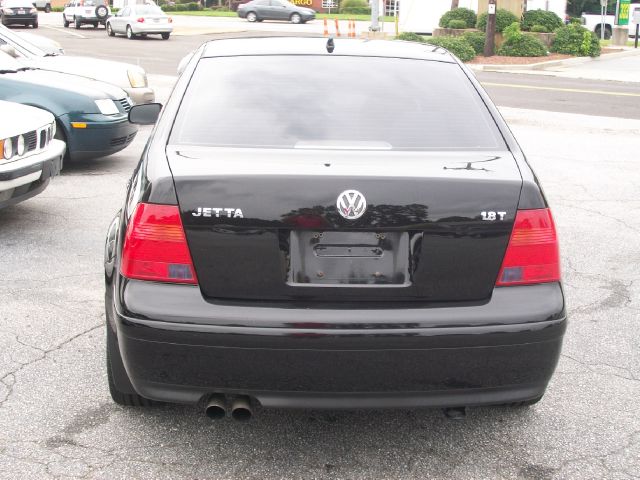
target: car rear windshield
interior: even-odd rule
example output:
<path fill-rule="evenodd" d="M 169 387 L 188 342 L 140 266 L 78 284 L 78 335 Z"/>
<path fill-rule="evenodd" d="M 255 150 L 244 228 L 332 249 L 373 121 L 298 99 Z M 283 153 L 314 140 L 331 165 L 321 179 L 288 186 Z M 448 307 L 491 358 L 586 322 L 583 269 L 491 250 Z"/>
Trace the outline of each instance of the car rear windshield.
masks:
<path fill-rule="evenodd" d="M 135 11 L 136 14 L 141 15 L 164 15 L 164 12 L 159 7 L 152 5 L 144 5 L 142 6 L 136 6 Z"/>
<path fill-rule="evenodd" d="M 170 139 L 171 144 L 227 147 L 421 150 L 497 150 L 506 148 L 500 133 L 480 96 L 458 64 L 434 61 L 371 57 L 325 56 L 249 56 L 206 58 L 200 61 L 183 98 Z"/>

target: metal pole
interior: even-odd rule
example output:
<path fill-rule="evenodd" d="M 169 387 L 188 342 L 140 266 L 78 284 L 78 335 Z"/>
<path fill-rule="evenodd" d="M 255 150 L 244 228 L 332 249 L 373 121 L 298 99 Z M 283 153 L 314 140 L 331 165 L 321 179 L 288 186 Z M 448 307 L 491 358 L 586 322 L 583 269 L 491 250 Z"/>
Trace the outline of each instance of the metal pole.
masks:
<path fill-rule="evenodd" d="M 374 32 L 378 32 L 380 30 L 379 25 L 378 16 L 379 18 L 379 1 L 377 0 L 373 0 L 371 4 L 371 22 L 370 31 Z"/>
<path fill-rule="evenodd" d="M 485 47 L 483 52 L 485 57 L 490 57 L 494 55 L 495 51 L 495 43 L 496 21 L 497 0 L 488 0 L 488 4 L 486 32 Z"/>
<path fill-rule="evenodd" d="M 394 5 L 394 12 L 395 32 L 396 38 L 399 34 L 399 28 L 398 9 L 398 0 L 395 0 Z"/>
<path fill-rule="evenodd" d="M 605 28 L 606 22 L 606 11 L 607 7 L 603 4 L 601 7 L 601 40 L 605 40 L 605 34 L 606 26 Z"/>
<path fill-rule="evenodd" d="M 640 24 L 638 23 L 636 23 L 635 39 L 634 44 L 634 48 L 638 49 L 638 41 Z"/>

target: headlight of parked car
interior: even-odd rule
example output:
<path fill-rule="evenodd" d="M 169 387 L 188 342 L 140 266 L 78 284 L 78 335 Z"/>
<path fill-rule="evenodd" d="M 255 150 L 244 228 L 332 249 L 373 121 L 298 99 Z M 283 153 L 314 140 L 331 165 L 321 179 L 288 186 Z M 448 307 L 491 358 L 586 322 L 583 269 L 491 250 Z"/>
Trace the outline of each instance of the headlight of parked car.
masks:
<path fill-rule="evenodd" d="M 2 160 L 8 160 L 12 158 L 14 154 L 13 143 L 12 139 L 10 138 L 6 139 L 0 140 L 0 148 L 1 146 L 0 152 L 2 156 Z"/>
<path fill-rule="evenodd" d="M 4 8 L 3 10 L 2 8 L 3 13 L 7 15 L 13 15 L 13 10 L 8 8 Z"/>
<path fill-rule="evenodd" d="M 147 86 L 147 81 L 146 74 L 137 70 L 128 70 L 127 72 L 130 84 L 134 88 L 139 88 Z"/>
<path fill-rule="evenodd" d="M 30 13 L 33 14 L 37 14 L 37 12 L 38 12 L 36 8 L 31 8 Z"/>
<path fill-rule="evenodd" d="M 105 115 L 110 115 L 120 113 L 114 101 L 110 99 L 101 99 L 99 100 L 95 100 L 95 103 L 101 113 Z"/>

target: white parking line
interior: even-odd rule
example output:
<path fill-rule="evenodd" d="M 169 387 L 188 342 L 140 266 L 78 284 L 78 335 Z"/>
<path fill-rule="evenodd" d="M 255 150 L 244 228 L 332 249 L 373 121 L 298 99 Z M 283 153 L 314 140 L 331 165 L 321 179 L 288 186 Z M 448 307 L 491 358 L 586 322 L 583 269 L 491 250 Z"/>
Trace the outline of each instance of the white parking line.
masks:
<path fill-rule="evenodd" d="M 85 36 L 67 29 L 60 28 L 44 25 L 40 25 L 43 27 L 53 30 L 80 38 L 84 39 L 89 38 Z"/>

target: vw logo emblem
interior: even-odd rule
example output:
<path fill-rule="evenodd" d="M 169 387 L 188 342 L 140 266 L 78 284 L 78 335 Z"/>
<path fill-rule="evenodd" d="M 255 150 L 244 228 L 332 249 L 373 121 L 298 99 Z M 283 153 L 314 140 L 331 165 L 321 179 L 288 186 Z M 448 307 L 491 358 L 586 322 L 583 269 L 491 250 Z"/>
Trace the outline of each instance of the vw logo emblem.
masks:
<path fill-rule="evenodd" d="M 363 194 L 356 190 L 344 190 L 338 197 L 336 205 L 341 216 L 349 220 L 355 220 L 361 217 L 365 213 L 367 206 L 366 200 Z"/>

